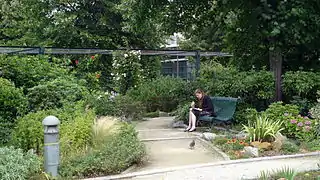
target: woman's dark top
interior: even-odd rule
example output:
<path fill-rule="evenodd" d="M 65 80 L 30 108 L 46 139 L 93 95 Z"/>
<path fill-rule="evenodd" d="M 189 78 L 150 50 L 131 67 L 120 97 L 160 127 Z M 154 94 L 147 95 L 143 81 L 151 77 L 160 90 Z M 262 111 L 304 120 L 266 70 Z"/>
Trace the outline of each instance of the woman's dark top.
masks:
<path fill-rule="evenodd" d="M 196 113 L 196 114 L 201 115 L 206 115 L 215 116 L 214 111 L 214 110 L 211 99 L 209 96 L 205 95 L 203 98 L 202 107 L 197 107 L 202 109 L 202 112 L 198 113 L 200 114 Z"/>

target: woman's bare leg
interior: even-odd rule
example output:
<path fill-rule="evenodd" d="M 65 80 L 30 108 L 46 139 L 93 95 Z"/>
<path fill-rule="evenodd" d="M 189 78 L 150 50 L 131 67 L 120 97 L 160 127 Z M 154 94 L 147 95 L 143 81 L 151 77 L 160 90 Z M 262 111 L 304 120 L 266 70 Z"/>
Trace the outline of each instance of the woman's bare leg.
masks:
<path fill-rule="evenodd" d="M 190 131 L 194 131 L 192 130 L 196 129 L 196 118 L 195 114 L 191 111 L 190 110 L 191 118 L 191 126 L 192 124 Z"/>
<path fill-rule="evenodd" d="M 193 115 L 192 110 L 191 108 L 189 111 L 189 122 L 188 120 L 189 123 L 187 129 L 187 130 L 191 129 L 192 125 L 192 113 Z"/>

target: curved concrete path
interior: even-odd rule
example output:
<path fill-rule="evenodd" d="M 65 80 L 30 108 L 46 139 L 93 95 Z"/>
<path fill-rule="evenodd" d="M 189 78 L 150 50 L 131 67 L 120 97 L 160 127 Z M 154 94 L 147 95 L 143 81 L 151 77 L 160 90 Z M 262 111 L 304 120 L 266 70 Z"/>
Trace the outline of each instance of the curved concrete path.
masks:
<path fill-rule="evenodd" d="M 181 129 L 170 129 L 169 126 L 173 119 L 172 117 L 162 117 L 158 118 L 154 118 L 138 123 L 136 126 L 140 139 L 146 144 L 149 160 L 144 166 L 136 168 L 119 175 L 96 178 L 90 180 L 106 180 L 110 179 L 141 180 L 231 180 L 256 179 L 262 170 L 275 170 L 286 166 L 294 169 L 298 171 L 304 171 L 317 169 L 320 162 L 320 152 L 298 155 L 293 155 L 274 157 L 268 157 L 239 160 L 227 160 L 218 153 L 210 151 L 197 137 L 199 133 L 186 133 Z M 194 151 L 187 148 L 192 139 L 196 139 L 196 147 Z"/>
<path fill-rule="evenodd" d="M 173 117 L 163 117 L 159 118 L 154 118 L 143 121 L 137 124 L 136 128 L 139 133 L 139 138 L 143 141 L 146 146 L 148 155 L 148 159 L 147 163 L 143 166 L 133 171 L 152 170 L 162 168 L 164 168 L 204 163 L 216 162 L 224 160 L 221 155 L 212 151 L 204 146 L 202 142 L 197 139 L 197 134 L 191 133 L 183 132 L 183 129 L 170 129 L 169 126 L 172 121 L 173 121 Z M 197 142 L 194 150 L 189 149 L 189 145 L 193 138 Z"/>

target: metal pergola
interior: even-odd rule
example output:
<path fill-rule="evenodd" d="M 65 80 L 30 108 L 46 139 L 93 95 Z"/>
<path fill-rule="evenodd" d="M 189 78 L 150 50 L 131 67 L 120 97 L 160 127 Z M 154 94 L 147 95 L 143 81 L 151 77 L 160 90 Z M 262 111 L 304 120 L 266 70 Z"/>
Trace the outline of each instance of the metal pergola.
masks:
<path fill-rule="evenodd" d="M 200 75 L 199 74 L 200 64 L 200 57 L 232 57 L 232 55 L 228 53 L 218 52 L 207 51 L 193 50 L 182 50 L 160 49 L 109 49 L 87 48 L 68 48 L 46 47 L 38 47 L 16 46 L 0 46 L 0 54 L 9 54 L 13 55 L 13 54 L 42 55 L 91 55 L 98 54 L 111 55 L 115 51 L 123 51 L 132 50 L 139 51 L 142 56 L 164 56 L 187 57 L 195 57 L 195 62 L 196 76 Z"/>

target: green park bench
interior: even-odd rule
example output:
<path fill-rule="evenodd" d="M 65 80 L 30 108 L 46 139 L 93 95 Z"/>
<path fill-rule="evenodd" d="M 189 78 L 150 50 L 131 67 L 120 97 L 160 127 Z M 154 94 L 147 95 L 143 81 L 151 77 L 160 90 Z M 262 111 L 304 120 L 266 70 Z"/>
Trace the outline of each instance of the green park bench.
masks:
<path fill-rule="evenodd" d="M 215 117 L 211 116 L 202 116 L 199 118 L 197 123 L 201 124 L 200 125 L 204 123 L 209 123 L 211 124 L 211 128 L 216 124 L 221 125 L 219 124 L 226 126 L 224 125 L 229 125 L 232 123 L 233 117 L 235 112 L 238 99 L 239 98 L 223 97 L 209 97 L 211 98 L 214 109 L 216 115 Z"/>

